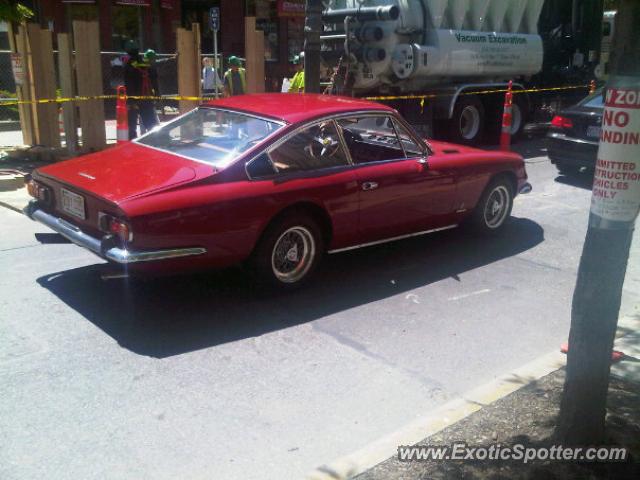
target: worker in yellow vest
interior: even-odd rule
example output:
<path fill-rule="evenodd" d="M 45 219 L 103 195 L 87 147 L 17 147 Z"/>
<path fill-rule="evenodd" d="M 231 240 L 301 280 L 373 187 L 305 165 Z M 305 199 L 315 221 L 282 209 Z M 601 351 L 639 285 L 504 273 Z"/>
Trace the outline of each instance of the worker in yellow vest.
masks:
<path fill-rule="evenodd" d="M 296 72 L 294 76 L 291 81 L 289 89 L 289 93 L 304 93 L 305 86 L 304 81 L 304 64 L 303 57 L 297 54 L 293 59 L 292 63 L 296 66 Z"/>
<path fill-rule="evenodd" d="M 228 60 L 230 67 L 224 74 L 224 92 L 226 97 L 237 95 L 241 95 L 246 93 L 246 74 L 245 69 L 241 67 L 241 60 L 235 56 L 231 56 Z"/>

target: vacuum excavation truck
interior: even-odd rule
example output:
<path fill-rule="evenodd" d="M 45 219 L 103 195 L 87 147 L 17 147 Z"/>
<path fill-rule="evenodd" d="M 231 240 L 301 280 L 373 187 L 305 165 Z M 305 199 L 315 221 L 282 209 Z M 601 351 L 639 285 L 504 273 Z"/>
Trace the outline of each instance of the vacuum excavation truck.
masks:
<path fill-rule="evenodd" d="M 578 29 L 572 24 L 571 15 L 580 15 L 583 23 L 595 17 L 591 11 L 585 18 L 584 5 L 568 9 L 568 20 L 557 16 L 562 13 L 555 0 L 547 0 L 553 10 L 540 19 L 546 0 L 333 0 L 326 2 L 323 14 L 322 57 L 325 65 L 338 68 L 332 86 L 335 93 L 365 97 L 382 97 L 403 113 L 412 123 L 439 137 L 445 136 L 459 143 L 474 144 L 499 128 L 505 89 L 509 80 L 513 80 L 516 93 L 514 97 L 512 135 L 519 135 L 527 118 L 548 97 L 516 92 L 547 84 L 544 79 L 565 83 L 588 83 L 589 65 L 597 63 L 590 50 L 582 55 L 575 40 Z M 545 50 L 567 51 L 564 59 L 544 69 Z M 602 2 L 596 15 L 598 32 L 602 21 Z M 544 33 L 539 33 L 540 24 L 544 24 Z M 420 96 L 424 96 L 424 102 L 416 101 Z"/>

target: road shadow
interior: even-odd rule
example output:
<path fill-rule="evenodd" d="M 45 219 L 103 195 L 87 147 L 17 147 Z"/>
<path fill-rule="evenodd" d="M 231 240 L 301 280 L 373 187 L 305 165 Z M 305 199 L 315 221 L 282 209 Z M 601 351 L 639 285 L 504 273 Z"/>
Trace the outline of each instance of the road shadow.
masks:
<path fill-rule="evenodd" d="M 555 178 L 555 182 L 570 186 L 577 187 L 586 190 L 592 190 L 593 180 L 593 174 L 586 172 L 578 172 L 568 175 L 560 175 Z"/>
<path fill-rule="evenodd" d="M 548 155 L 547 148 L 546 138 L 537 136 L 530 137 L 524 137 L 517 140 L 510 145 L 510 150 L 521 155 L 526 160 L 542 157 L 545 157 L 545 162 L 548 162 L 547 155 Z M 500 145 L 490 145 L 490 146 L 483 147 L 488 150 L 500 150 Z"/>
<path fill-rule="evenodd" d="M 141 280 L 132 278 L 104 281 L 100 275 L 106 265 L 100 264 L 63 271 L 40 277 L 37 282 L 117 341 L 121 346 L 141 355 L 162 358 L 255 336 L 300 324 L 436 282 L 523 252 L 541 243 L 544 239 L 542 227 L 529 219 L 513 218 L 499 237 L 477 237 L 462 228 L 374 247 L 327 256 L 316 275 L 303 289 L 289 293 L 271 293 L 258 291 L 241 269 L 232 269 L 204 274 Z"/>

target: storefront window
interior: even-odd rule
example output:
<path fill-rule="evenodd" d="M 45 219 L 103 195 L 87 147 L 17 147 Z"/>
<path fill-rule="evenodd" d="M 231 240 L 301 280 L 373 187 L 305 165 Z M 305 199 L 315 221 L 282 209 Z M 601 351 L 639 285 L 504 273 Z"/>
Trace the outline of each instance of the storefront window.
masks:
<path fill-rule="evenodd" d="M 255 3 L 256 28 L 263 31 L 265 36 L 265 59 L 273 61 L 278 61 L 279 51 L 279 26 L 277 12 L 277 5 L 275 1 L 271 0 L 256 0 Z"/>
<path fill-rule="evenodd" d="M 74 20 L 91 21 L 98 21 L 98 6 L 94 4 L 75 4 L 71 3 L 66 5 L 70 25 Z"/>
<path fill-rule="evenodd" d="M 128 40 L 135 41 L 140 47 L 142 43 L 141 34 L 141 24 L 142 22 L 141 7 L 125 5 L 113 5 L 112 10 L 113 19 L 112 21 L 113 25 L 112 42 L 114 48 L 121 51 L 126 49 Z"/>
<path fill-rule="evenodd" d="M 288 53 L 289 61 L 302 52 L 304 44 L 304 19 L 302 18 L 293 17 L 287 19 L 288 37 Z"/>

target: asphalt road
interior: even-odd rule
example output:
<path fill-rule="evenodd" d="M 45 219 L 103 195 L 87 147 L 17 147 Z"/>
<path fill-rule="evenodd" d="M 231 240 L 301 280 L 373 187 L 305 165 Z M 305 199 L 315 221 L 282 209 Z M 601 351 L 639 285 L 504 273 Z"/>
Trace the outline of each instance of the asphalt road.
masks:
<path fill-rule="evenodd" d="M 255 293 L 240 270 L 143 282 L 100 279 L 105 266 L 91 254 L 64 242 L 47 229 L 10 210 L 0 208 L 0 467 L 0 479 L 208 478 L 273 479 L 300 478 L 315 467 L 349 453 L 397 429 L 444 402 L 559 347 L 567 339 L 572 291 L 585 232 L 590 194 L 588 181 L 557 176 L 538 141 L 523 144 L 534 192 L 517 199 L 512 222 L 500 238 L 479 239 L 455 230 L 328 257 L 312 285 L 288 296 Z M 640 312 L 640 243 L 636 235 L 628 270 L 621 314 Z"/>

